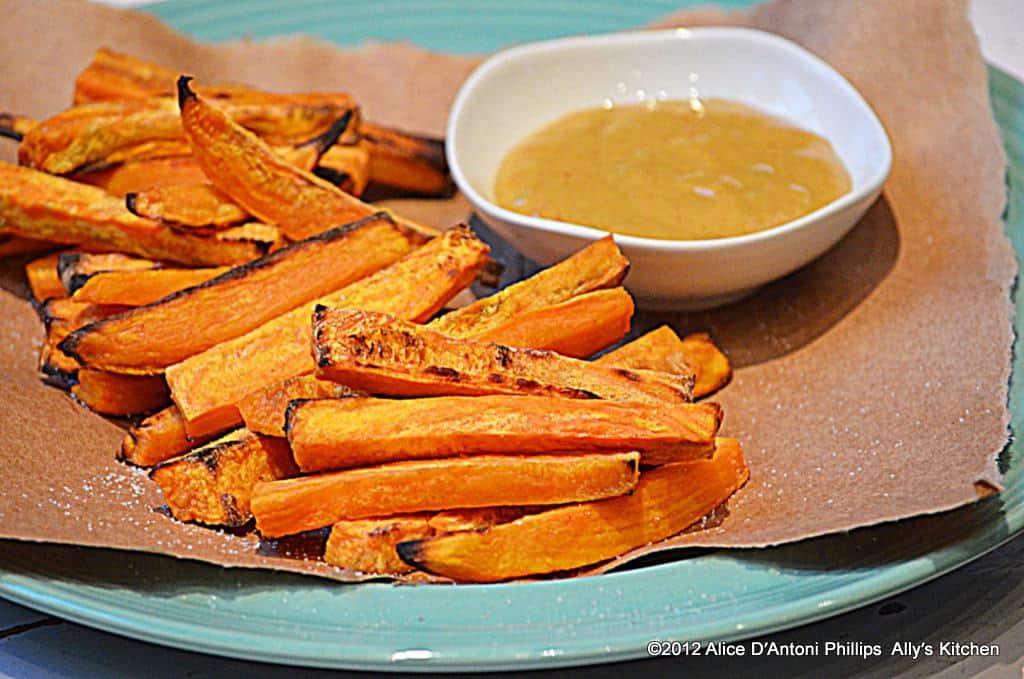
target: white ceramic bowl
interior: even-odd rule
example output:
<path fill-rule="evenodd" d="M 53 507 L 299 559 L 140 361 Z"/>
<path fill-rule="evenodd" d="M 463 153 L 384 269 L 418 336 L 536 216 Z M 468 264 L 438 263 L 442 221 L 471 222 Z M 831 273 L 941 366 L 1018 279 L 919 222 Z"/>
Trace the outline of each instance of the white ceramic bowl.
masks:
<path fill-rule="evenodd" d="M 569 112 L 600 106 L 605 102 L 634 103 L 651 98 L 687 99 L 692 96 L 728 98 L 748 104 L 828 138 L 852 177 L 852 190 L 829 204 L 794 221 L 755 234 L 712 240 L 662 240 L 616 235 L 616 240 L 633 265 L 626 285 L 643 305 L 656 308 L 704 308 L 729 302 L 812 261 L 842 238 L 876 199 L 891 168 L 891 146 L 880 121 L 858 92 L 828 64 L 788 40 L 764 32 L 735 28 L 708 28 L 628 33 L 563 39 L 525 45 L 499 52 L 476 69 L 461 88 L 450 115 L 447 132 L 447 155 L 454 179 L 482 218 L 528 257 L 543 265 L 552 264 L 607 233 L 599 229 L 515 213 L 493 203 L 493 181 L 505 153 L 525 136 Z"/>

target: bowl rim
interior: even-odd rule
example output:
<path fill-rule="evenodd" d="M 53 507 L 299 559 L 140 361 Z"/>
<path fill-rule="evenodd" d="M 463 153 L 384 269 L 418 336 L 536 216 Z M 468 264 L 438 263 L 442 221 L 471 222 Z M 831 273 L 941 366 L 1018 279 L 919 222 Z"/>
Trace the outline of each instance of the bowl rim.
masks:
<path fill-rule="evenodd" d="M 460 88 L 450 110 L 446 127 L 446 157 L 453 179 L 460 190 L 477 209 L 505 222 L 560 236 L 567 236 L 593 241 L 612 233 L 618 245 L 636 250 L 683 252 L 709 252 L 759 244 L 800 230 L 869 199 L 873 201 L 879 194 L 892 169 L 892 145 L 883 125 L 874 110 L 855 87 L 834 67 L 799 44 L 770 32 L 740 27 L 695 27 L 577 36 L 528 43 L 496 52 L 476 67 Z M 714 239 L 688 240 L 659 239 L 621 234 L 579 224 L 521 214 L 499 206 L 478 192 L 467 179 L 458 160 L 458 138 L 456 131 L 465 105 L 479 84 L 490 76 L 495 69 L 511 61 L 520 61 L 539 54 L 598 45 L 632 45 L 671 40 L 700 38 L 740 40 L 759 43 L 774 49 L 785 51 L 809 64 L 832 79 L 837 87 L 852 100 L 852 109 L 858 109 L 879 144 L 880 152 L 878 162 L 859 189 L 853 189 L 817 209 L 791 221 L 749 234 Z"/>

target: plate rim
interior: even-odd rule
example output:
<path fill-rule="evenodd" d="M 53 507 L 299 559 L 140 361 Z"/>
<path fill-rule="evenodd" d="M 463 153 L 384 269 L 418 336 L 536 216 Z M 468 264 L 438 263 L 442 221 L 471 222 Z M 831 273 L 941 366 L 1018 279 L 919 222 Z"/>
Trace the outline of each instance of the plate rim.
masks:
<path fill-rule="evenodd" d="M 500 657 L 485 652 L 476 656 L 444 655 L 404 662 L 383 658 L 377 649 L 361 655 L 348 650 L 338 655 L 308 655 L 267 646 L 250 645 L 247 635 L 236 630 L 216 638 L 194 632 L 210 630 L 179 621 L 161 620 L 171 627 L 153 626 L 154 613 L 120 610 L 116 602 L 103 604 L 85 591 L 75 591 L 75 586 L 40 576 L 29 576 L 7 572 L 0 565 L 0 597 L 104 631 L 180 649 L 271 663 L 364 670 L 419 671 L 423 672 L 510 669 L 551 668 L 610 662 L 646 657 L 646 649 L 633 638 L 599 649 L 568 651 L 556 656 L 521 655 L 513 648 Z M 998 516 L 1006 521 L 1010 529 L 993 540 L 991 523 L 957 541 L 908 560 L 871 569 L 871 574 L 829 590 L 830 606 L 806 612 L 809 596 L 760 609 L 790 611 L 773 622 L 735 630 L 736 634 L 720 634 L 706 639 L 736 640 L 754 637 L 810 623 L 864 606 L 935 579 L 982 556 L 1015 538 L 1024 530 L 1024 510 L 1018 502 L 1016 512 L 1000 511 Z M 666 573 L 686 562 L 680 561 L 573 582 L 589 582 L 597 586 L 616 579 Z M 1016 89 L 1016 95 L 1024 102 L 1024 84 L 998 67 L 988 65 L 990 80 L 1003 80 L 1002 86 Z M 473 586 L 482 590 L 506 587 L 555 587 L 559 581 L 526 584 Z M 187 3 L 176 0 L 168 0 L 142 8 L 159 14 L 159 10 Z M 721 551 L 708 556 L 726 558 Z M 396 589 L 392 585 L 368 585 Z M 648 639 L 649 630 L 638 633 Z M 1024 323 L 1018 315 L 1014 323 Z M 234 637 L 239 643 L 229 643 Z"/>

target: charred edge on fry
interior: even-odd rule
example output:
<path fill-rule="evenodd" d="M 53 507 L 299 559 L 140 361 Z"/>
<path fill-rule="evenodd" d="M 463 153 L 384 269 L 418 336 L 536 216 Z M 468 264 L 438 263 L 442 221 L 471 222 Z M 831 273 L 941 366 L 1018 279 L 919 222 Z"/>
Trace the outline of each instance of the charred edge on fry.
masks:
<path fill-rule="evenodd" d="M 332 123 L 330 127 L 324 132 L 298 145 L 298 147 L 314 146 L 321 154 L 335 144 L 343 133 L 348 129 L 354 115 L 354 111 L 350 109 Z"/>
<path fill-rule="evenodd" d="M 352 177 L 349 173 L 318 165 L 313 170 L 314 175 L 344 190 L 353 188 L 354 186 Z"/>
<path fill-rule="evenodd" d="M 286 438 L 290 433 L 292 428 L 295 411 L 305 403 L 317 399 L 293 399 L 287 404 L 285 411 L 285 422 L 283 428 Z"/>
<path fill-rule="evenodd" d="M 66 253 L 59 256 L 57 265 L 58 275 L 67 292 L 70 295 L 83 286 L 89 278 L 89 274 L 79 273 L 76 270 L 81 257 L 81 253 Z"/>
<path fill-rule="evenodd" d="M 88 324 L 69 334 L 58 346 L 65 353 L 81 362 L 81 358 L 77 352 L 77 345 L 86 334 L 103 327 L 107 322 L 116 322 L 132 313 L 161 305 L 193 293 L 198 290 L 215 286 L 224 282 L 247 277 L 255 271 L 272 265 L 294 251 L 310 247 L 321 242 L 328 242 L 343 237 L 369 223 L 383 219 L 395 226 L 394 220 L 386 212 L 377 212 L 366 217 L 331 229 L 294 243 L 275 252 L 235 267 L 216 277 L 194 286 L 177 291 L 165 297 L 145 305 L 138 306 L 121 313 Z"/>
<path fill-rule="evenodd" d="M 428 572 L 431 572 L 421 564 L 424 554 L 425 540 L 412 540 L 398 543 L 396 546 L 396 551 L 400 559 L 408 565 L 414 568 Z"/>
<path fill-rule="evenodd" d="M 137 194 L 136 192 L 130 192 L 125 194 L 125 201 L 126 209 L 130 212 L 138 216 L 143 216 L 138 213 L 136 208 Z"/>
<path fill-rule="evenodd" d="M 14 128 L 14 115 L 7 113 L 0 113 L 0 137 L 5 137 L 20 142 L 23 140 L 24 135 L 16 130 Z"/>
<path fill-rule="evenodd" d="M 459 371 L 448 367 L 431 365 L 424 368 L 424 373 L 435 375 L 453 382 L 459 382 L 461 378 Z"/>
<path fill-rule="evenodd" d="M 408 139 L 416 142 L 415 149 L 410 155 L 408 147 L 397 143 L 389 136 L 375 134 L 372 129 L 363 131 L 362 136 L 378 145 L 396 150 L 400 154 L 422 160 L 436 169 L 446 174 L 449 172 L 445 151 L 445 143 L 443 139 L 439 139 L 411 134 L 393 128 L 390 130 Z"/>
<path fill-rule="evenodd" d="M 177 89 L 179 108 L 183 108 L 188 101 L 197 99 L 196 93 L 190 88 L 189 83 L 193 80 L 193 76 L 180 75 L 177 81 Z"/>
<path fill-rule="evenodd" d="M 78 378 L 77 371 L 69 371 L 58 368 L 48 362 L 40 364 L 39 369 L 42 374 L 41 381 L 45 384 L 69 391 L 72 387 L 78 383 Z"/>

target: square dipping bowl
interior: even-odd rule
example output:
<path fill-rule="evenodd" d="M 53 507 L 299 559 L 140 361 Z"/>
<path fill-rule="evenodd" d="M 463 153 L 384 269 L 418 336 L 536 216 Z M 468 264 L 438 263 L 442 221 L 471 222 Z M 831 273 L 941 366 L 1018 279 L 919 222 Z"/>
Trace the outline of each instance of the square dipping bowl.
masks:
<path fill-rule="evenodd" d="M 642 307 L 657 309 L 702 309 L 732 302 L 812 261 L 834 245 L 851 229 L 879 195 L 891 169 L 892 153 L 888 137 L 874 112 L 852 85 L 828 64 L 796 44 L 770 33 L 740 28 L 694 28 L 559 39 L 507 49 L 490 57 L 471 74 L 456 97 L 448 122 L 446 152 L 454 180 L 483 220 L 527 257 L 548 266 L 608 234 L 602 229 L 515 213 L 494 203 L 495 176 L 506 153 L 522 139 L 566 114 L 584 109 L 658 99 L 722 98 L 741 102 L 827 138 L 850 174 L 852 191 L 796 220 L 748 235 L 706 240 L 665 240 L 615 234 L 615 239 L 632 264 L 626 285 Z"/>

